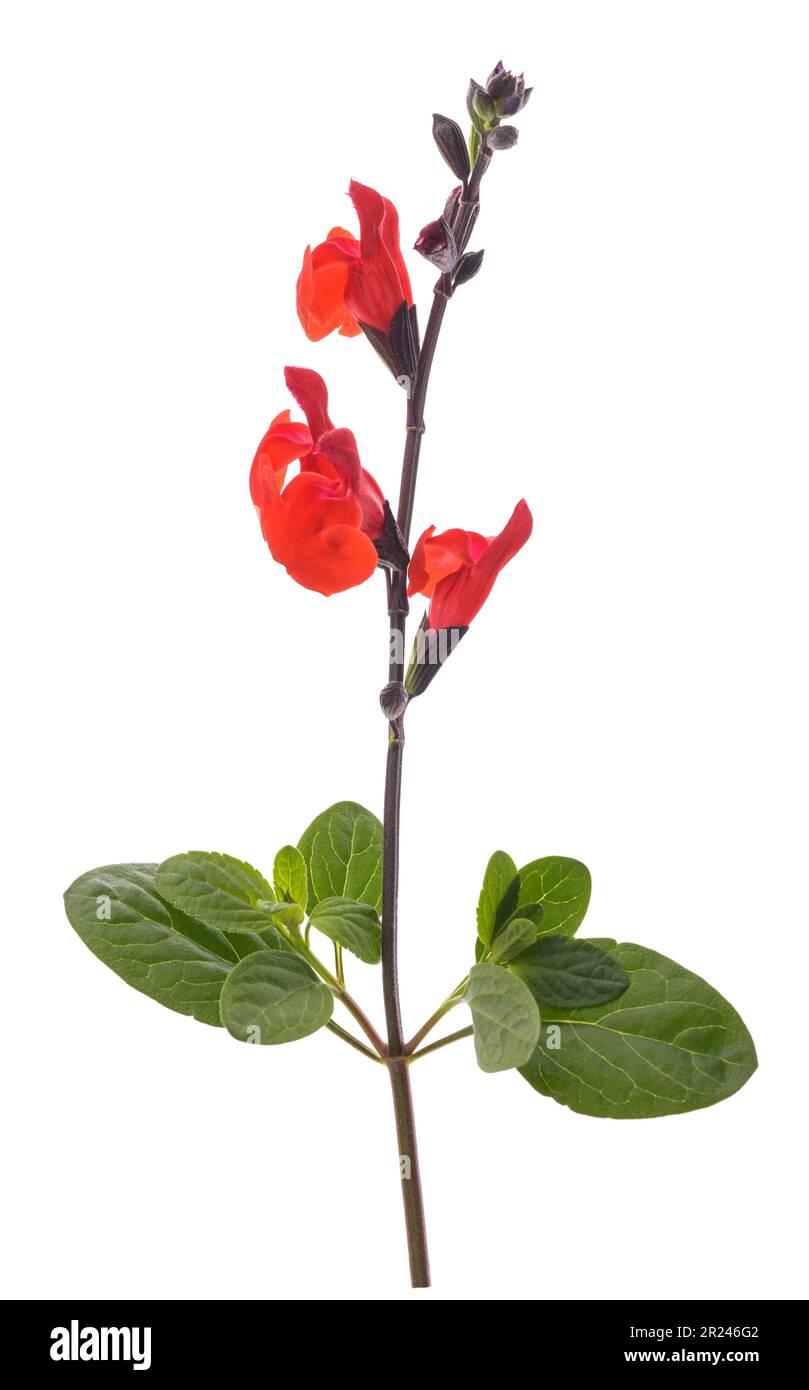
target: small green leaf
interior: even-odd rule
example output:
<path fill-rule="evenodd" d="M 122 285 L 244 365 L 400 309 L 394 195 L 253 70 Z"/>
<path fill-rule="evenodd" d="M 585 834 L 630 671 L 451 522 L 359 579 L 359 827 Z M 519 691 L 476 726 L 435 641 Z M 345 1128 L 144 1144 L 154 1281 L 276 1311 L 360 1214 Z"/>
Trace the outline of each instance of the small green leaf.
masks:
<path fill-rule="evenodd" d="M 486 963 L 473 966 L 464 998 L 472 1013 L 475 1047 L 478 1064 L 487 1073 L 523 1066 L 532 1055 L 539 1037 L 540 1019 L 538 1006 L 527 987 L 506 969 Z"/>
<path fill-rule="evenodd" d="M 331 1019 L 333 997 L 330 989 L 318 979 L 307 963 L 301 957 L 286 951 L 270 951 L 246 958 L 231 971 L 221 992 L 221 1017 L 225 1027 L 238 1041 L 272 1045 L 295 1041 L 316 1031 Z"/>
<path fill-rule="evenodd" d="M 189 915 L 210 925 L 235 932 L 262 930 L 270 924 L 276 905 L 272 888 L 260 873 L 250 865 L 225 854 L 198 851 L 177 855 L 159 864 L 155 878 L 156 887 L 163 898 Z"/>
<path fill-rule="evenodd" d="M 488 862 L 477 907 L 477 926 L 478 936 L 486 946 L 490 944 L 496 932 L 512 914 L 517 904 L 520 885 L 515 864 L 509 855 L 502 851 L 495 851 Z"/>
<path fill-rule="evenodd" d="M 535 938 L 542 934 L 541 930 L 545 915 L 543 906 L 539 903 L 526 903 L 515 909 L 511 916 L 502 928 L 498 928 L 498 935 L 512 921 L 516 919 L 526 920 L 532 923 L 536 929 L 534 934 Z"/>
<path fill-rule="evenodd" d="M 614 957 L 585 940 L 576 940 L 554 935 L 541 938 L 511 961 L 510 969 L 526 983 L 539 1004 L 571 1008 L 587 1007 L 615 999 L 628 988 L 630 978 Z"/>
<path fill-rule="evenodd" d="M 548 856 L 533 861 L 519 870 L 520 883 L 517 906 L 521 913 L 528 904 L 540 903 L 544 910 L 544 916 L 538 935 L 557 933 L 567 936 L 573 936 L 584 918 L 590 898 L 591 880 L 589 872 L 585 865 L 576 860 L 559 856 Z"/>
<path fill-rule="evenodd" d="M 281 903 L 285 902 L 296 903 L 302 908 L 306 909 L 308 896 L 308 880 L 306 863 L 302 854 L 295 846 L 287 845 L 280 850 L 275 858 L 273 871 L 274 891 L 276 900 Z"/>
<path fill-rule="evenodd" d="M 570 1010 L 543 1006 L 540 1042 L 520 1073 L 535 1089 L 582 1114 L 614 1118 L 643 1118 L 677 1114 L 715 1104 L 736 1092 L 749 1078 L 758 1065 L 753 1040 L 739 1015 L 715 989 L 695 974 L 658 953 L 636 945 L 599 941 L 629 976 L 630 986 L 619 999 L 586 1009 Z"/>
<path fill-rule="evenodd" d="M 492 962 L 504 964 L 518 956 L 536 941 L 537 929 L 536 923 L 526 918 L 515 917 L 510 920 L 496 936 L 490 949 L 490 958 Z"/>
<path fill-rule="evenodd" d="M 307 866 L 309 885 L 308 908 L 309 912 L 323 899 L 341 896 L 366 903 L 379 912 L 381 908 L 382 864 L 382 826 L 377 817 L 356 803 L 345 801 L 331 806 L 314 820 L 300 838 L 298 846 Z"/>
<path fill-rule="evenodd" d="M 276 903 L 268 905 L 268 912 L 273 922 L 288 929 L 294 933 L 300 926 L 305 916 L 303 909 L 296 903 Z"/>
<path fill-rule="evenodd" d="M 340 897 L 322 899 L 310 912 L 310 924 L 367 963 L 377 964 L 381 957 L 381 928 L 377 911 L 367 904 Z"/>
<path fill-rule="evenodd" d="M 122 864 L 101 867 L 79 877 L 65 893 L 66 913 L 71 924 L 92 953 L 131 986 L 173 1010 L 215 1026 L 220 1026 L 219 999 L 227 975 L 241 958 L 275 944 L 251 933 L 229 934 L 194 920 L 162 899 L 155 887 L 156 864 Z"/>

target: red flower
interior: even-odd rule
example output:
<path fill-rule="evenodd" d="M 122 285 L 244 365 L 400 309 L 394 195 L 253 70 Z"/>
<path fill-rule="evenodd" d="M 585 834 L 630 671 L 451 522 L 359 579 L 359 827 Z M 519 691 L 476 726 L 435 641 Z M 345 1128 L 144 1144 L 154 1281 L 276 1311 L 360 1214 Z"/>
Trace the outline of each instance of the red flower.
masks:
<path fill-rule="evenodd" d="M 525 501 L 521 499 L 503 530 L 498 536 L 487 538 L 473 532 L 455 529 L 436 535 L 434 526 L 429 527 L 419 538 L 410 564 L 408 594 L 420 593 L 430 598 L 428 621 L 431 630 L 467 627 L 484 604 L 499 573 L 531 536 L 533 525 L 532 515 Z"/>
<path fill-rule="evenodd" d="M 349 191 L 360 222 L 360 258 L 347 277 L 345 301 L 357 321 L 387 334 L 391 320 L 404 302 L 412 307 L 413 299 L 408 272 L 400 249 L 398 214 L 393 203 L 371 188 L 352 180 Z"/>
<path fill-rule="evenodd" d="M 286 368 L 286 383 L 307 416 L 307 424 L 291 421 L 289 409 L 274 418 L 256 453 L 250 473 L 251 497 L 257 509 L 263 534 L 273 556 L 299 584 L 329 596 L 367 580 L 379 562 L 374 542 L 384 530 L 384 499 L 377 483 L 361 466 L 354 436 L 349 429 L 334 429 L 329 416 L 326 385 L 317 373 L 299 368 Z M 301 472 L 284 486 L 288 466 L 300 459 Z"/>
<path fill-rule="evenodd" d="M 359 259 L 360 245 L 354 235 L 337 226 L 330 231 L 326 240 L 314 249 L 306 248 L 303 264 L 297 283 L 297 312 L 307 337 L 313 341 L 318 341 L 337 329 L 342 336 L 356 336 L 362 331 L 345 303 L 346 282 L 350 271 Z"/>
<path fill-rule="evenodd" d="M 371 188 L 352 180 L 349 191 L 360 221 L 360 242 L 342 228 L 333 229 L 326 240 L 313 250 L 307 247 L 297 286 L 297 305 L 299 318 L 308 337 L 316 341 L 337 329 L 344 335 L 351 336 L 359 332 L 360 322 L 386 335 L 392 319 L 404 301 L 411 307 L 413 300 L 409 277 L 400 249 L 397 212 L 393 204 Z"/>

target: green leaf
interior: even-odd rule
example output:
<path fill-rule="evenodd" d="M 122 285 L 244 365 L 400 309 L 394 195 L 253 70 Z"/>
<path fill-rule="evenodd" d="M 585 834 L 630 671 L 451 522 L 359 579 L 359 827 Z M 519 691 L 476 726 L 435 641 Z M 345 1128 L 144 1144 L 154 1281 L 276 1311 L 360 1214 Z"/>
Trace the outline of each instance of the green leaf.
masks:
<path fill-rule="evenodd" d="M 296 903 L 277 903 L 269 906 L 269 911 L 273 922 L 294 932 L 299 928 L 305 917 L 303 909 Z"/>
<path fill-rule="evenodd" d="M 538 1007 L 528 988 L 516 976 L 499 966 L 485 963 L 472 966 L 464 998 L 472 1013 L 475 1047 L 478 1064 L 485 1072 L 495 1072 L 521 1066 L 529 1060 L 537 1044 L 540 1030 L 540 1017 Z"/>
<path fill-rule="evenodd" d="M 275 858 L 273 870 L 274 892 L 277 901 L 295 903 L 303 909 L 307 907 L 308 891 L 308 880 L 306 863 L 302 854 L 295 846 L 287 845 L 280 850 Z"/>
<path fill-rule="evenodd" d="M 629 986 L 629 976 L 614 957 L 585 940 L 574 940 L 556 935 L 541 938 L 511 962 L 510 969 L 526 983 L 539 1004 L 571 1008 L 585 1007 L 607 1002 L 621 995 Z"/>
<path fill-rule="evenodd" d="M 381 957 L 381 928 L 378 915 L 375 909 L 364 903 L 341 897 L 322 899 L 311 911 L 310 920 L 311 925 L 367 963 L 377 964 Z"/>
<path fill-rule="evenodd" d="M 221 1019 L 230 1034 L 240 1041 L 271 1045 L 295 1041 L 316 1031 L 331 1019 L 333 997 L 330 989 L 318 979 L 305 960 L 293 953 L 278 951 L 257 954 L 242 961 L 230 972 L 222 990 L 221 1003 Z"/>
<path fill-rule="evenodd" d="M 536 927 L 535 936 L 541 934 L 540 929 L 544 920 L 544 909 L 541 903 L 526 903 L 515 909 L 502 930 L 513 920 L 517 918 L 530 921 Z"/>
<path fill-rule="evenodd" d="M 169 1008 L 215 1026 L 220 1026 L 219 1001 L 223 983 L 239 959 L 273 944 L 253 934 L 231 935 L 198 922 L 164 901 L 155 889 L 155 864 L 122 864 L 101 867 L 79 877 L 65 893 L 66 913 L 71 924 L 92 953 L 130 985 Z"/>
<path fill-rule="evenodd" d="M 366 903 L 380 912 L 382 883 L 382 826 L 377 817 L 356 803 L 345 801 L 333 805 L 316 818 L 301 836 L 298 847 L 306 863 L 309 881 L 308 908 L 309 912 L 323 899 L 342 896 Z"/>
<path fill-rule="evenodd" d="M 490 951 L 490 958 L 492 962 L 504 964 L 518 956 L 536 941 L 537 929 L 536 923 L 526 918 L 515 917 L 510 920 L 496 936 Z"/>
<path fill-rule="evenodd" d="M 573 936 L 584 918 L 590 898 L 591 880 L 589 872 L 585 865 L 574 859 L 558 856 L 548 856 L 533 861 L 519 870 L 520 883 L 517 906 L 521 912 L 529 904 L 540 903 L 544 910 L 544 917 L 539 931 L 540 935 L 558 933 L 567 936 Z"/>
<path fill-rule="evenodd" d="M 520 885 L 516 866 L 510 856 L 502 851 L 495 851 L 487 864 L 477 908 L 477 926 L 478 936 L 486 945 L 490 944 L 497 929 L 505 923 L 516 907 Z"/>
<path fill-rule="evenodd" d="M 250 865 L 225 854 L 197 851 L 178 855 L 166 860 L 158 866 L 155 878 L 157 890 L 163 898 L 189 915 L 210 925 L 235 932 L 263 930 L 271 924 L 273 911 L 276 907 L 273 890 L 261 874 Z"/>
<path fill-rule="evenodd" d="M 583 1114 L 614 1118 L 643 1118 L 676 1114 L 712 1105 L 736 1092 L 758 1066 L 754 1044 L 740 1016 L 712 986 L 672 960 L 638 945 L 610 943 L 609 954 L 629 974 L 630 986 L 620 999 L 587 1009 L 571 1010 L 543 1007 L 540 1042 L 521 1073 L 536 1090 Z"/>

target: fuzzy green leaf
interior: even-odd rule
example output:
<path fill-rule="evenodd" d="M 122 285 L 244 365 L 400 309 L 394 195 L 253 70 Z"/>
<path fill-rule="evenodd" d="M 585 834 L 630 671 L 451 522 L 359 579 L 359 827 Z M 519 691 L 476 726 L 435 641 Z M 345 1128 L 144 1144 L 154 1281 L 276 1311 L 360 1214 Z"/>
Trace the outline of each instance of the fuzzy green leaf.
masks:
<path fill-rule="evenodd" d="M 190 916 L 216 927 L 234 932 L 263 930 L 271 925 L 273 909 L 277 907 L 272 889 L 263 876 L 250 865 L 226 854 L 194 851 L 171 857 L 159 865 L 155 877 L 155 884 L 161 896 Z"/>
<path fill-rule="evenodd" d="M 277 901 L 281 903 L 285 902 L 296 903 L 303 909 L 307 907 L 308 893 L 308 879 L 306 863 L 299 849 L 288 844 L 280 850 L 275 858 L 273 870 L 274 895 Z"/>
<path fill-rule="evenodd" d="M 121 864 L 101 867 L 79 877 L 64 894 L 68 920 L 91 951 L 127 983 L 170 1009 L 215 1026 L 220 1026 L 219 1000 L 223 984 L 233 966 L 243 957 L 276 944 L 249 932 L 232 935 L 192 919 L 160 896 L 155 887 L 156 864 Z"/>
<path fill-rule="evenodd" d="M 585 865 L 574 859 L 558 856 L 547 856 L 531 862 L 518 871 L 520 883 L 516 909 L 520 911 L 528 905 L 538 903 L 542 905 L 544 914 L 539 930 L 539 936 L 556 933 L 573 937 L 584 917 L 589 903 L 591 888 L 590 874 Z"/>
<path fill-rule="evenodd" d="M 222 991 L 221 1016 L 224 1026 L 238 1041 L 269 1045 L 295 1041 L 316 1031 L 331 1019 L 333 997 L 330 989 L 318 979 L 306 961 L 292 953 L 280 951 L 256 954 L 240 962 L 229 974 Z"/>
<path fill-rule="evenodd" d="M 540 1017 L 537 1004 L 526 986 L 505 968 L 485 963 L 472 966 L 464 998 L 472 1013 L 475 1047 L 478 1064 L 487 1073 L 523 1066 L 531 1056 L 537 1044 L 540 1028 Z"/>
<path fill-rule="evenodd" d="M 382 826 L 377 817 L 356 803 L 346 801 L 335 804 L 316 817 L 300 838 L 298 847 L 307 865 L 309 884 L 308 911 L 312 910 L 319 901 L 332 897 L 346 897 L 369 905 L 379 912 L 381 908 L 382 868 Z"/>
<path fill-rule="evenodd" d="M 537 933 L 536 923 L 527 918 L 517 916 L 511 919 L 497 934 L 490 949 L 490 961 L 505 964 L 521 954 L 536 941 Z"/>
<path fill-rule="evenodd" d="M 377 911 L 367 904 L 340 897 L 322 899 L 312 910 L 310 917 L 311 925 L 367 963 L 376 965 L 381 957 L 381 928 Z"/>
<path fill-rule="evenodd" d="M 748 1080 L 758 1064 L 753 1041 L 739 1014 L 711 985 L 672 960 L 641 946 L 597 940 L 629 975 L 630 986 L 620 998 L 591 1008 L 571 1010 L 542 1006 L 541 1038 L 529 1061 L 519 1070 L 536 1090 L 585 1115 L 614 1118 L 644 1118 L 677 1114 L 715 1104 L 733 1094 Z"/>
<path fill-rule="evenodd" d="M 478 937 L 486 945 L 490 944 L 496 932 L 511 915 L 517 905 L 519 886 L 516 866 L 510 856 L 502 851 L 495 851 L 488 862 L 477 907 L 477 925 Z"/>
<path fill-rule="evenodd" d="M 585 1007 L 607 1002 L 620 996 L 629 986 L 629 976 L 613 956 L 586 941 L 552 935 L 542 937 L 511 961 L 510 969 L 526 983 L 539 1004 L 571 1008 Z"/>

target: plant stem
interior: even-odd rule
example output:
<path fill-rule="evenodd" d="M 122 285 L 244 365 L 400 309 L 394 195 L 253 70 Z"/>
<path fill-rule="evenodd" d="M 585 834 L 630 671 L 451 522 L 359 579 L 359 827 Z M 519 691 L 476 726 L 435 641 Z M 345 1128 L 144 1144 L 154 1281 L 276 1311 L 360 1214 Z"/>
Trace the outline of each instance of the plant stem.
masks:
<path fill-rule="evenodd" d="M 400 1173 L 412 1288 L 425 1288 L 431 1285 L 427 1238 L 412 1095 L 407 1060 L 400 1056 L 387 1062 L 391 1085 L 399 1154 Z"/>
<path fill-rule="evenodd" d="M 412 1286 L 416 1288 L 429 1287 L 430 1279 L 425 1218 L 410 1080 L 404 1055 L 398 979 L 397 932 L 401 779 L 404 739 L 403 720 L 390 720 L 385 790 L 383 848 L 382 960 L 383 992 L 388 1040 L 388 1064 L 396 1125 L 402 1193 Z"/>
<path fill-rule="evenodd" d="M 385 1060 L 346 1030 L 332 1020 L 326 1024 L 327 1029 L 374 1062 L 382 1064 Z"/>
<path fill-rule="evenodd" d="M 382 916 L 382 976 L 387 1035 L 387 1050 L 398 1141 L 407 1239 L 412 1287 L 427 1287 L 430 1283 L 426 1230 L 412 1097 L 402 1030 L 398 977 L 398 895 L 400 820 L 404 726 L 404 715 L 389 720 L 384 806 Z M 415 386 L 407 407 L 406 436 L 396 521 L 406 546 L 410 541 L 422 436 L 425 430 L 424 407 L 437 342 L 452 289 L 451 275 L 444 273 L 438 280 L 418 362 Z M 387 578 L 389 626 L 389 682 L 403 681 L 407 612 L 407 574 L 400 571 Z M 492 156 L 483 142 L 466 190 L 457 207 L 452 227 L 460 251 L 464 251 L 476 218 L 480 183 Z"/>
<path fill-rule="evenodd" d="M 360 1007 L 348 992 L 338 986 L 336 992 L 338 999 L 352 1016 L 365 1034 L 380 1057 L 384 1058 L 388 1050 L 384 1041 Z"/>
<path fill-rule="evenodd" d="M 452 1043 L 466 1037 L 472 1036 L 473 1032 L 473 1027 L 469 1025 L 432 1043 L 410 1055 L 407 1062 L 412 1062 L 418 1059 L 436 1051 Z"/>
<path fill-rule="evenodd" d="M 468 982 L 468 975 L 455 990 L 448 996 L 434 1013 L 406 1045 L 405 1051 L 408 1055 L 415 1052 L 421 1042 L 444 1016 L 454 1007 L 462 1001 L 462 996 Z"/>
<path fill-rule="evenodd" d="M 338 999 L 353 1017 L 371 1043 L 379 1057 L 384 1059 L 388 1050 L 386 1044 L 355 1000 L 328 969 L 314 954 L 308 946 L 299 940 L 294 945 L 316 972 L 330 987 Z"/>

